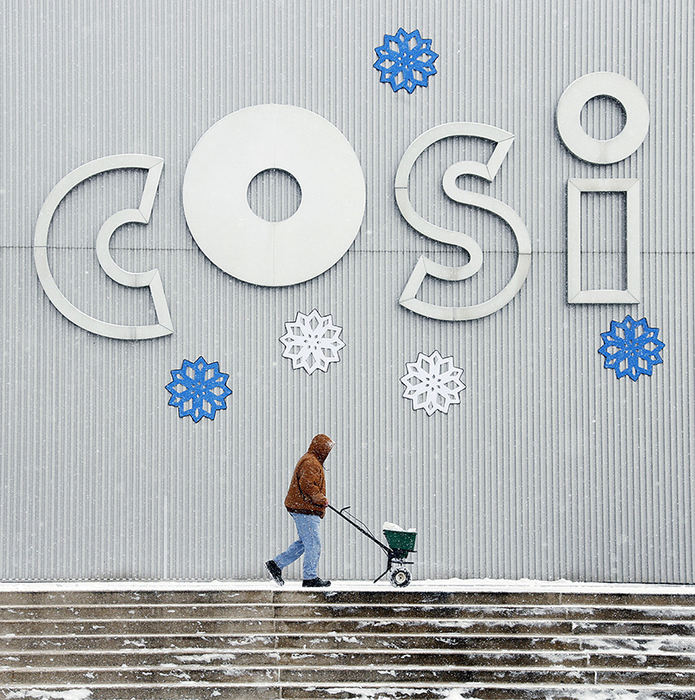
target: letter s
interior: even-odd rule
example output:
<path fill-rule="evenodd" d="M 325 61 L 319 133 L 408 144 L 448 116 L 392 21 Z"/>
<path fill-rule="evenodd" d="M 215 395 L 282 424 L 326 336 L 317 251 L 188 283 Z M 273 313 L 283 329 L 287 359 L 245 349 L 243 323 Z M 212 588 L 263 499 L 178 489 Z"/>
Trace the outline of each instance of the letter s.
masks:
<path fill-rule="evenodd" d="M 522 220 L 511 207 L 492 197 L 463 190 L 455 182 L 461 175 L 472 175 L 490 181 L 494 179 L 513 142 L 514 135 L 491 125 L 466 122 L 455 122 L 434 127 L 415 139 L 405 152 L 398 166 L 395 181 L 396 201 L 403 217 L 416 230 L 426 236 L 443 243 L 459 246 L 469 253 L 470 259 L 465 265 L 458 267 L 443 266 L 423 256 L 418 261 L 399 299 L 401 305 L 421 315 L 442 320 L 469 320 L 481 318 L 498 311 L 514 297 L 525 281 L 530 265 L 531 248 L 529 234 Z M 439 227 L 427 221 L 415 212 L 409 197 L 408 184 L 410 173 L 417 159 L 431 145 L 438 141 L 453 136 L 471 136 L 493 141 L 496 145 L 487 163 L 463 160 L 452 165 L 443 173 L 442 186 L 447 196 L 454 201 L 486 210 L 503 219 L 510 227 L 517 241 L 518 252 L 517 265 L 511 278 L 502 290 L 490 299 L 475 305 L 456 307 L 434 305 L 417 299 L 417 294 L 427 274 L 442 280 L 457 281 L 468 279 L 477 273 L 482 265 L 483 253 L 477 242 L 468 235 Z"/>

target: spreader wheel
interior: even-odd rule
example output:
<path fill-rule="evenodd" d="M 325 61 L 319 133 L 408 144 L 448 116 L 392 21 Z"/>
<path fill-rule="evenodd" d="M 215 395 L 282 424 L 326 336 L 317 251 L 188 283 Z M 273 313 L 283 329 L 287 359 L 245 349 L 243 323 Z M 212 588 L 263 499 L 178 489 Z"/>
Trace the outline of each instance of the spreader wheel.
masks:
<path fill-rule="evenodd" d="M 410 583 L 411 579 L 411 574 L 407 569 L 403 568 L 399 568 L 391 572 L 390 577 L 391 584 L 397 587 L 405 587 Z"/>

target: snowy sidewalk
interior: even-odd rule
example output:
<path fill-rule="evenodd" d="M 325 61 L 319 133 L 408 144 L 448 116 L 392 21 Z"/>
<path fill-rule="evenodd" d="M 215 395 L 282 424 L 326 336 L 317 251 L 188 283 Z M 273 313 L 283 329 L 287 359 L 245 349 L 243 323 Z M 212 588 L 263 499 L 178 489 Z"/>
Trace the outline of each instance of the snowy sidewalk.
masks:
<path fill-rule="evenodd" d="M 651 594 L 695 595 L 695 585 L 667 584 L 576 582 L 563 579 L 551 581 L 524 579 L 515 580 L 497 579 L 465 579 L 452 578 L 435 580 L 414 580 L 405 588 L 395 588 L 386 581 L 375 583 L 368 581 L 349 581 L 333 580 L 331 588 L 325 589 L 326 594 L 335 591 L 351 591 L 458 592 L 537 592 L 560 593 L 620 593 L 632 595 Z M 301 581 L 288 580 L 283 588 L 268 580 L 157 581 L 139 581 L 119 580 L 115 581 L 57 581 L 53 582 L 11 581 L 0 582 L 0 592 L 21 591 L 25 592 L 38 591 L 140 591 L 144 590 L 177 591 L 295 590 L 301 588 Z"/>

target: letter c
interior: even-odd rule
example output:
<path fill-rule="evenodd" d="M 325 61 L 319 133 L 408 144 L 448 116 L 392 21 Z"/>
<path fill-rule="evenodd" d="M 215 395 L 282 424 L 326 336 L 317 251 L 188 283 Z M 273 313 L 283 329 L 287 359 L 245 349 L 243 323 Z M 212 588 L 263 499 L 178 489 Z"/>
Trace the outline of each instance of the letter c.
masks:
<path fill-rule="evenodd" d="M 34 257 L 39 280 L 46 294 L 57 309 L 67 318 L 75 324 L 90 332 L 110 338 L 136 340 L 155 338 L 171 334 L 173 327 L 159 271 L 155 269 L 140 273 L 129 272 L 121 268 L 112 258 L 109 249 L 110 239 L 117 228 L 129 222 L 148 223 L 150 217 L 163 167 L 163 158 L 139 154 L 122 154 L 104 157 L 85 163 L 62 178 L 49 194 L 42 206 L 36 223 L 34 243 Z M 49 230 L 54 214 L 61 202 L 70 191 L 89 178 L 97 174 L 124 168 L 134 168 L 147 170 L 147 176 L 138 209 L 126 209 L 115 213 L 104 222 L 97 236 L 95 246 L 98 259 L 104 272 L 117 283 L 129 287 L 149 287 L 157 316 L 157 324 L 135 326 L 114 324 L 93 318 L 73 305 L 60 290 L 50 269 L 47 250 Z"/>

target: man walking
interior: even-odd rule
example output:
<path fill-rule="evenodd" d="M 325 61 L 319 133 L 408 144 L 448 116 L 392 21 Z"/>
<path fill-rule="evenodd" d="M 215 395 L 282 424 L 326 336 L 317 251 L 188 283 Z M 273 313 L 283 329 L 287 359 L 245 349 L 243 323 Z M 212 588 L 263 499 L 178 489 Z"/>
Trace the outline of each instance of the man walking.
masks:
<path fill-rule="evenodd" d="M 319 578 L 316 572 L 321 551 L 319 527 L 320 521 L 324 516 L 328 501 L 326 497 L 325 476 L 323 464 L 335 443 L 325 434 L 318 434 L 313 438 L 308 451 L 300 459 L 296 465 L 284 504 L 295 522 L 298 538 L 286 551 L 266 562 L 266 568 L 278 584 L 284 584 L 281 570 L 304 554 L 303 569 L 303 587 L 323 587 L 330 586 L 330 581 Z"/>

